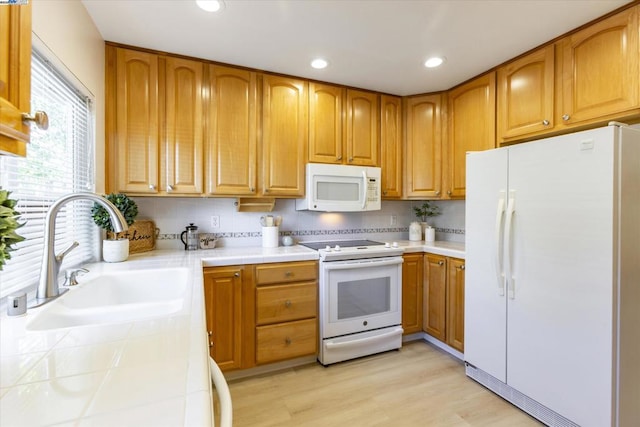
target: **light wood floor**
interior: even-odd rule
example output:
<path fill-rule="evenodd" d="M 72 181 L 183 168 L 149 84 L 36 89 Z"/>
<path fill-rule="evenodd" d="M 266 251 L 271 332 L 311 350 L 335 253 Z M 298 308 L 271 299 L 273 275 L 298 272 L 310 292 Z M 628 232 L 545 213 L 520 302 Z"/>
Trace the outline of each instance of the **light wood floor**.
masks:
<path fill-rule="evenodd" d="M 514 427 L 543 425 L 465 376 L 463 363 L 428 343 L 417 341 L 403 345 L 401 351 L 394 351 L 323 367 L 318 363 L 262 376 L 229 382 L 233 405 L 233 427 L 282 426 L 354 427 L 469 426 Z"/>

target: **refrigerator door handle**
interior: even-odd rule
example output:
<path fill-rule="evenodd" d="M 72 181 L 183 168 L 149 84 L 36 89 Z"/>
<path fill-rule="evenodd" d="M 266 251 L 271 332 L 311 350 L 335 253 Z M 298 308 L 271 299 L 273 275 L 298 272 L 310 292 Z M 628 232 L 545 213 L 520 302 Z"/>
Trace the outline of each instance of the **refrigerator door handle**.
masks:
<path fill-rule="evenodd" d="M 515 211 L 515 197 L 516 195 L 515 190 L 509 190 L 509 198 L 507 206 L 505 229 L 506 248 L 505 255 L 505 272 L 508 291 L 508 296 L 511 300 L 515 298 L 515 277 L 513 273 L 512 256 L 513 228 L 512 224 Z"/>
<path fill-rule="evenodd" d="M 504 215 L 505 209 L 505 191 L 501 189 L 500 193 L 496 215 L 495 226 L 495 258 L 498 286 L 498 295 L 504 296 L 505 292 L 505 276 L 503 268 L 503 257 L 504 249 L 502 236 Z"/>

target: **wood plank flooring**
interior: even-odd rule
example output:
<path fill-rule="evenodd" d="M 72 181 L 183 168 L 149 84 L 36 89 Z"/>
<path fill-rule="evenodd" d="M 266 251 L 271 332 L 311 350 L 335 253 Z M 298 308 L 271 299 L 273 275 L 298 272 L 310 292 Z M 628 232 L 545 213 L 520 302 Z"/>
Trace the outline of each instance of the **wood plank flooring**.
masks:
<path fill-rule="evenodd" d="M 301 426 L 336 427 L 489 426 L 498 427 L 541 426 L 539 422 L 465 376 L 463 363 L 428 343 L 421 341 L 403 344 L 403 349 L 323 367 L 319 364 L 309 365 L 257 377 L 233 381 L 229 383 L 233 404 L 233 427 Z"/>

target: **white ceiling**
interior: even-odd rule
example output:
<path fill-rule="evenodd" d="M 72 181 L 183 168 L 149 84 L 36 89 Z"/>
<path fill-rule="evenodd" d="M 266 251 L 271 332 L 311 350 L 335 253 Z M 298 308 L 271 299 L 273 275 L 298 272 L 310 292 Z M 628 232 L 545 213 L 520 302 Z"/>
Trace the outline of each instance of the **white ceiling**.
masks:
<path fill-rule="evenodd" d="M 105 40 L 286 74 L 400 95 L 424 93 L 448 89 L 505 61 L 623 5 L 630 0 L 226 0 L 223 12 L 207 13 L 198 8 L 193 0 L 81 0 L 85 6 Z M 438 69 L 426 69 L 422 63 L 431 55 L 444 55 L 448 60 Z M 330 64 L 325 70 L 313 70 L 308 64 L 316 55 L 326 58 Z"/>

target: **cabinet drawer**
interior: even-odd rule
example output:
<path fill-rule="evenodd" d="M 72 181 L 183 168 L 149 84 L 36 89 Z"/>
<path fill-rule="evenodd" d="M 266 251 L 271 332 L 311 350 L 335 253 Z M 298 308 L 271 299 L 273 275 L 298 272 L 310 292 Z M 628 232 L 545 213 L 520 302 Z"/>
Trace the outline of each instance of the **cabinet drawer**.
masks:
<path fill-rule="evenodd" d="M 257 316 L 256 321 L 258 325 L 290 321 L 312 317 L 316 317 L 317 313 L 317 286 L 315 282 L 307 282 L 298 284 L 266 286 L 257 289 L 256 294 L 256 298 Z"/>
<path fill-rule="evenodd" d="M 260 326 L 256 328 L 256 362 L 259 364 L 273 362 L 286 359 L 308 355 L 314 355 L 317 351 L 317 319 L 311 319 L 266 326 Z"/>
<path fill-rule="evenodd" d="M 281 264 L 268 264 L 256 266 L 255 283 L 259 285 L 278 283 L 285 283 L 301 281 L 309 281 L 317 279 L 318 269 L 317 262 L 314 261 L 310 262 L 300 262 Z"/>

